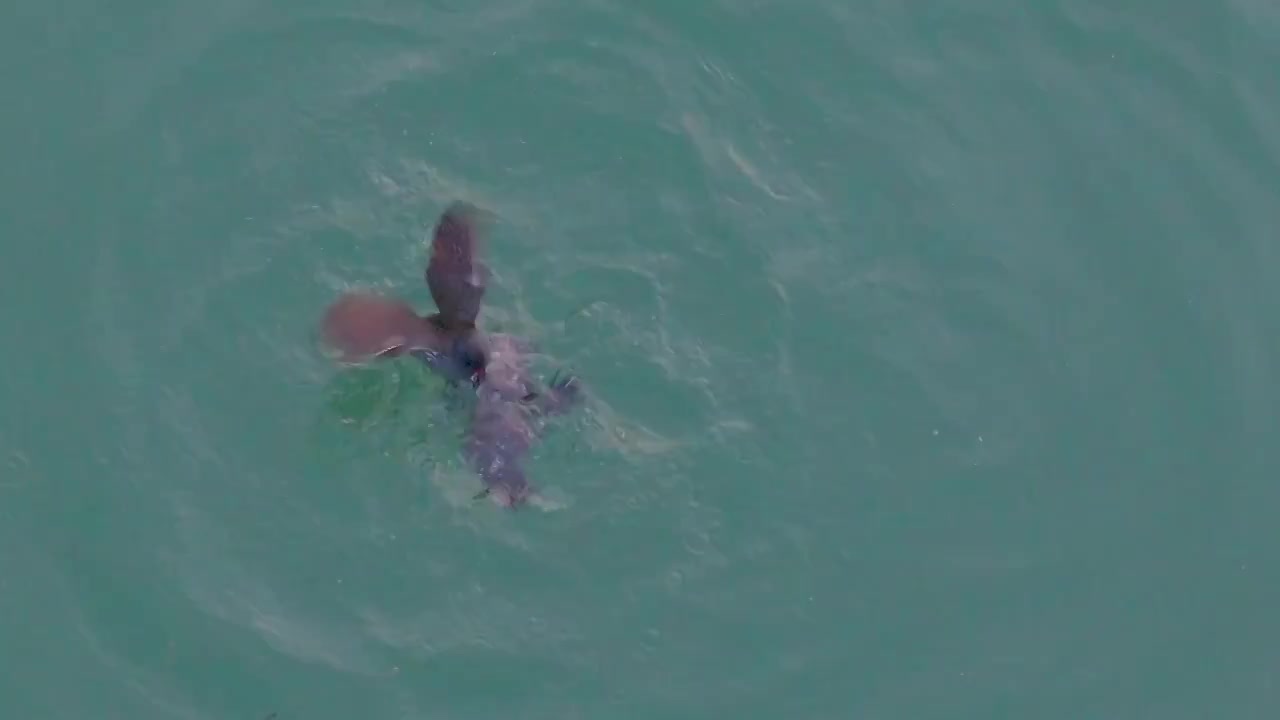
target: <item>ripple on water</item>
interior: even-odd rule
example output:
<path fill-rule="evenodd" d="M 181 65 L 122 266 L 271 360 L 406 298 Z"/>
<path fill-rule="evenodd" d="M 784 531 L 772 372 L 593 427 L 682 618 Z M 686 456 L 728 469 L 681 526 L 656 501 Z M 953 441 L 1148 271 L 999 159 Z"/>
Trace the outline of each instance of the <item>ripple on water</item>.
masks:
<path fill-rule="evenodd" d="M 305 663 L 324 665 L 343 672 L 373 676 L 385 674 L 387 667 L 365 648 L 365 641 L 346 624 L 333 622 L 281 597 L 271 584 L 245 562 L 238 559 L 227 529 L 184 499 L 174 499 L 181 550 L 174 555 L 172 568 L 190 600 L 210 616 L 251 632 L 276 651 Z"/>

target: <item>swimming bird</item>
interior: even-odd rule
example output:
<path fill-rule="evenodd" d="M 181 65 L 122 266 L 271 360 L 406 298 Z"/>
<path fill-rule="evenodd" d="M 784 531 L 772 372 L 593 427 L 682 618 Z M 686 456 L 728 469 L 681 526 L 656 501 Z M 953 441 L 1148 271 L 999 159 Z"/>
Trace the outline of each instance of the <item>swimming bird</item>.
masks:
<path fill-rule="evenodd" d="M 341 360 L 349 363 L 408 354 L 420 359 L 455 385 L 466 380 L 476 391 L 477 401 L 464 441 L 464 456 L 485 485 L 475 499 L 488 497 L 504 507 L 517 508 L 537 494 L 525 474 L 523 461 L 542 431 L 546 419 L 568 411 L 581 397 L 581 383 L 575 375 L 556 373 L 546 388 L 539 388 L 530 372 L 530 355 L 536 350 L 530 341 L 507 333 L 485 333 L 475 325 L 490 274 L 483 257 L 484 236 L 479 208 L 461 201 L 448 205 L 435 226 L 425 279 L 438 312 L 422 317 L 406 302 L 365 292 L 345 293 L 327 309 L 321 327 L 325 342 L 339 351 Z"/>
<path fill-rule="evenodd" d="M 474 497 L 478 499 L 489 497 L 503 507 L 518 507 L 531 499 L 535 492 L 525 473 L 524 459 L 541 433 L 546 419 L 568 411 L 580 397 L 581 385 L 575 375 L 556 373 L 546 389 L 538 390 L 529 372 L 530 344 L 520 338 L 506 334 L 491 334 L 484 337 L 484 351 L 487 362 L 483 378 L 476 389 L 477 401 L 465 442 L 465 456 L 486 487 Z"/>
<path fill-rule="evenodd" d="M 477 342 L 476 320 L 489 275 L 488 269 L 478 257 L 483 235 L 478 209 L 467 203 L 455 202 L 445 209 L 434 228 L 430 258 L 424 275 L 438 312 L 422 317 L 405 301 L 365 291 L 345 292 L 326 309 L 321 324 L 321 335 L 325 344 L 337 350 L 340 362 L 352 364 L 405 355 L 414 356 L 445 377 L 451 385 L 466 381 L 475 387 L 483 376 L 485 360 Z"/>

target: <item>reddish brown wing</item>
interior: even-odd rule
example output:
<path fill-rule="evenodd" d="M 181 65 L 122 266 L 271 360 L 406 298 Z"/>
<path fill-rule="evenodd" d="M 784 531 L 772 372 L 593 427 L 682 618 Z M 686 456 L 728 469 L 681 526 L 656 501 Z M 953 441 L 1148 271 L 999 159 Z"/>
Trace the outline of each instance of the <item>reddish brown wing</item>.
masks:
<path fill-rule="evenodd" d="M 378 356 L 394 356 L 411 347 L 423 346 L 431 342 L 431 333 L 427 322 L 405 302 L 364 292 L 342 294 L 325 312 L 321 325 L 321 332 L 324 343 L 338 352 L 342 362 L 363 362 Z"/>
<path fill-rule="evenodd" d="M 430 258 L 425 276 L 432 297 L 439 311 L 438 321 L 445 329 L 462 329 L 474 326 L 488 280 L 488 269 L 481 257 L 483 249 L 483 233 L 481 211 L 474 206 L 464 202 L 454 202 L 443 212 L 435 227 Z"/>

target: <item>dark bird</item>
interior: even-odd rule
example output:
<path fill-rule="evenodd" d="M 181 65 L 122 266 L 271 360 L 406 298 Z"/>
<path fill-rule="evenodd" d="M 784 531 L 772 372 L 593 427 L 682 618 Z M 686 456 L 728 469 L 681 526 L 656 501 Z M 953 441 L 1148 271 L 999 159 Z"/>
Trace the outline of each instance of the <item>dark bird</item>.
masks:
<path fill-rule="evenodd" d="M 428 316 L 421 316 L 406 302 L 363 291 L 345 293 L 328 307 L 321 322 L 321 335 L 325 344 L 338 351 L 338 359 L 345 363 L 363 363 L 374 359 L 410 355 L 418 358 L 453 384 L 464 381 L 477 385 L 483 376 L 485 360 L 479 346 L 475 323 L 488 278 L 488 270 L 478 258 L 483 239 L 478 209 L 469 204 L 456 201 L 445 210 L 436 224 L 425 278 L 438 312 Z"/>
<path fill-rule="evenodd" d="M 523 462 L 548 417 L 567 412 L 581 396 L 581 384 L 575 376 L 556 374 L 546 389 L 539 388 L 528 370 L 532 344 L 514 335 L 484 333 L 475 325 L 490 274 L 482 258 L 484 236 L 479 209 L 462 201 L 448 205 L 435 226 L 425 279 L 438 312 L 423 317 L 405 302 L 365 292 L 345 293 L 326 310 L 322 323 L 323 342 L 337 350 L 341 362 L 353 363 L 408 354 L 418 358 L 454 385 L 466 381 L 476 390 L 477 400 L 464 442 L 464 455 L 486 487 L 475 498 L 489 497 L 504 507 L 519 507 L 536 494 L 525 474 Z"/>

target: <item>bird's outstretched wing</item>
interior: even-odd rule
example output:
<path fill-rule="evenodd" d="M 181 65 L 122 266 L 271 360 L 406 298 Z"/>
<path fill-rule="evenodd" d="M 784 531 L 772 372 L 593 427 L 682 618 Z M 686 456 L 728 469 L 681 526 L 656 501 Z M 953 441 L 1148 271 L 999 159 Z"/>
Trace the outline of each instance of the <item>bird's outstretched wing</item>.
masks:
<path fill-rule="evenodd" d="M 360 363 L 377 357 L 396 356 L 412 348 L 435 345 L 433 332 L 428 322 L 414 311 L 406 302 L 366 292 L 350 292 L 342 295 L 327 308 L 321 323 L 322 340 L 328 346 L 339 353 L 341 362 Z"/>
<path fill-rule="evenodd" d="M 447 207 L 435 226 L 429 262 L 425 274 L 425 278 L 438 311 L 435 321 L 445 330 L 459 330 L 474 327 L 489 277 L 489 271 L 482 258 L 484 234 L 482 213 L 476 206 L 458 200 Z"/>

